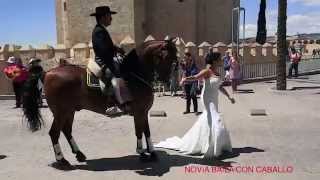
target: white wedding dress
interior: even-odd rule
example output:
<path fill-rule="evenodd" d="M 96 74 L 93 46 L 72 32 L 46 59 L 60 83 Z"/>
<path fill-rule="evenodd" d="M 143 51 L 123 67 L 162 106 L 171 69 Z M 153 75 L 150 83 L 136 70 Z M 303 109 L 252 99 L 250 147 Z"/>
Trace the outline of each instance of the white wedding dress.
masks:
<path fill-rule="evenodd" d="M 155 145 L 155 147 L 159 148 L 163 148 L 176 150 L 180 151 L 185 154 L 204 154 L 204 158 L 212 158 L 220 156 L 224 151 L 232 152 L 230 136 L 218 112 L 218 98 L 220 81 L 218 77 L 213 76 L 213 77 L 204 80 L 204 86 L 202 90 L 201 97 L 201 101 L 204 107 L 203 112 L 195 123 L 182 138 L 177 137 L 177 136 L 169 138 Z"/>

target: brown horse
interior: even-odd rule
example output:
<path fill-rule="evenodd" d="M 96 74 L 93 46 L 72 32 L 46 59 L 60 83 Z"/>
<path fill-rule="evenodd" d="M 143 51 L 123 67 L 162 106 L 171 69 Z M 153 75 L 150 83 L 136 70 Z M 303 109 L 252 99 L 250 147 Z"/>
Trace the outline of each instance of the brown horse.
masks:
<path fill-rule="evenodd" d="M 72 128 L 75 112 L 82 109 L 86 109 L 97 113 L 104 114 L 107 107 L 112 107 L 115 103 L 114 98 L 104 96 L 100 91 L 90 89 L 86 84 L 86 69 L 72 65 L 65 65 L 53 69 L 47 72 L 44 79 L 44 91 L 48 105 L 53 114 L 54 118 L 49 134 L 51 138 L 54 149 L 56 159 L 59 165 L 71 165 L 63 156 L 58 140 L 60 135 L 60 131 L 62 131 L 69 143 L 73 152 L 79 162 L 85 161 L 86 157 L 79 149 L 72 135 Z M 121 70 L 124 77 L 128 84 L 129 89 L 134 99 L 131 113 L 134 117 L 135 131 L 137 139 L 137 152 L 143 157 L 150 157 L 150 159 L 157 159 L 150 136 L 150 131 L 148 121 L 148 113 L 153 103 L 154 98 L 152 86 L 153 77 L 155 72 L 159 75 L 159 79 L 163 81 L 168 81 L 172 62 L 178 58 L 176 56 L 177 50 L 174 43 L 171 41 L 151 41 L 143 43 L 134 50 L 124 59 L 124 63 L 121 66 Z M 41 128 L 42 119 L 35 99 L 37 82 L 30 80 L 25 92 L 24 114 L 27 119 L 30 129 L 34 131 Z M 142 139 L 143 133 L 146 137 L 147 151 L 150 155 L 145 154 L 142 143 Z"/>

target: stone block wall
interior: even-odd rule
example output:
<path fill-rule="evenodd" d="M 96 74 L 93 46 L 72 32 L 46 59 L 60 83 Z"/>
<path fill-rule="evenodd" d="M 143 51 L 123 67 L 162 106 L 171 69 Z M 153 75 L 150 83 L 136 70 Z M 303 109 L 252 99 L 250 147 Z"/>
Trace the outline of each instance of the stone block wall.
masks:
<path fill-rule="evenodd" d="M 134 38 L 134 11 L 132 10 L 134 6 L 133 0 L 88 0 L 83 1 L 75 0 L 57 0 L 56 3 L 57 23 L 57 27 L 58 43 L 67 45 L 66 47 L 70 48 L 76 44 L 90 41 L 91 37 L 92 31 L 96 23 L 96 18 L 89 15 L 95 11 L 95 7 L 100 6 L 107 5 L 119 13 L 113 16 L 112 26 L 110 26 L 110 32 L 114 38 L 115 41 L 118 42 L 123 39 L 125 35 L 129 34 Z"/>
<path fill-rule="evenodd" d="M 113 21 L 110 27 L 110 32 L 115 42 L 119 43 L 126 35 L 130 35 L 136 42 L 140 43 L 146 38 L 148 34 L 153 34 L 155 38 L 162 39 L 167 35 L 174 37 L 183 37 L 184 39 L 198 43 L 208 40 L 214 43 L 221 41 L 230 43 L 231 39 L 231 12 L 233 8 L 239 6 L 240 0 L 56 0 L 56 15 L 58 44 L 65 44 L 69 49 L 77 43 L 90 42 L 92 30 L 96 23 L 95 18 L 88 15 L 93 12 L 95 7 L 104 5 L 108 5 L 119 14 L 113 15 Z"/>

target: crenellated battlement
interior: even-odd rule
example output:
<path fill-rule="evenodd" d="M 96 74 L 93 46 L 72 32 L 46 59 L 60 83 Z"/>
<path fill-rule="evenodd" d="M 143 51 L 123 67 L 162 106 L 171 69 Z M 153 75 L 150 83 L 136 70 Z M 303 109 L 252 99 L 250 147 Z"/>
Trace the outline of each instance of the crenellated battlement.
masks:
<path fill-rule="evenodd" d="M 90 58 L 94 58 L 94 52 L 92 47 L 92 43 L 85 42 L 76 44 L 71 48 L 67 48 L 64 44 L 59 44 L 54 46 L 44 45 L 38 47 L 34 47 L 30 45 L 21 46 L 4 44 L 0 50 L 0 59 L 5 60 L 12 56 L 20 57 L 25 65 L 31 57 L 36 57 L 42 59 L 46 70 L 56 66 L 61 58 L 68 58 L 74 64 L 85 65 Z M 200 45 L 193 42 L 186 42 L 181 38 L 177 37 L 175 41 L 178 51 L 178 56 L 181 60 L 185 52 L 189 52 L 193 55 L 196 62 L 199 67 L 204 67 L 204 60 L 205 56 L 208 52 L 211 46 L 215 52 L 219 52 L 222 56 L 227 51 L 231 52 L 232 48 L 235 48 L 235 44 L 226 44 L 223 42 L 219 42 L 211 45 L 209 42 L 202 42 Z M 269 63 L 277 61 L 277 48 L 276 44 L 268 43 L 261 45 L 257 43 L 253 43 L 249 44 L 240 44 L 239 50 L 239 54 L 241 58 L 241 63 L 246 64 Z M 310 55 L 313 49 L 320 48 L 320 44 L 317 44 L 316 41 L 290 41 L 290 45 L 303 45 L 303 55 Z M 136 46 L 135 40 L 128 35 L 119 44 L 127 53 Z M 144 40 L 147 41 L 154 40 L 154 36 L 150 35 Z"/>
<path fill-rule="evenodd" d="M 11 56 L 20 57 L 25 65 L 31 57 L 36 57 L 42 59 L 42 65 L 46 71 L 59 65 L 61 59 L 66 59 L 70 64 L 84 65 L 95 56 L 93 50 L 92 43 L 84 42 L 86 43 L 79 43 L 68 49 L 65 45 L 61 44 L 53 46 L 47 45 L 43 45 L 39 47 L 34 47 L 30 45 L 22 46 L 8 44 L 1 46 L 0 51 L 0 71 L 6 66 L 6 60 Z M 244 79 L 250 79 L 274 77 L 276 73 L 277 47 L 275 43 L 267 43 L 262 45 L 254 43 L 250 43 L 246 44 L 240 44 L 239 51 L 241 65 L 241 69 Z M 186 42 L 181 38 L 176 38 L 175 42 L 178 52 L 177 56 L 181 60 L 185 52 L 191 52 L 199 68 L 203 68 L 205 64 L 205 57 L 211 46 L 215 52 L 219 52 L 223 55 L 226 51 L 230 51 L 235 48 L 235 44 L 227 44 L 223 42 L 218 42 L 214 44 L 210 44 L 210 42 L 203 42 L 199 44 L 192 42 Z M 313 49 L 320 49 L 320 41 L 294 41 L 289 41 L 289 46 L 294 46 L 301 49 L 303 56 L 307 60 L 301 62 L 303 68 L 301 71 L 306 72 L 313 71 L 319 67 L 316 63 L 317 59 L 311 60 L 310 61 Z M 3 73 L 0 73 L 0 94 L 7 94 L 12 92 L 10 81 L 4 77 Z M 121 47 L 127 52 L 136 47 L 136 43 L 131 36 L 127 35 L 118 45 Z M 149 35 L 145 40 L 146 41 L 155 40 L 153 36 Z M 218 71 L 223 75 L 224 72 L 222 66 L 218 67 Z M 219 64 L 222 65 L 222 59 Z"/>

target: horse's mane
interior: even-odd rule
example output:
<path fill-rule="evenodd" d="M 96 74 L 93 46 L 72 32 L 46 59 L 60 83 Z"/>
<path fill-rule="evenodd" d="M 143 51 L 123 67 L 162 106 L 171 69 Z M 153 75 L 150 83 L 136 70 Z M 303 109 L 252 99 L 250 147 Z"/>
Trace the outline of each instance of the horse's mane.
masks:
<path fill-rule="evenodd" d="M 136 51 L 139 57 L 143 56 L 146 52 L 146 51 L 150 50 L 151 47 L 157 46 L 161 44 L 166 43 L 166 41 L 164 40 L 149 40 L 151 41 L 144 42 L 139 45 L 136 47 Z"/>
<path fill-rule="evenodd" d="M 140 47 L 145 48 L 148 46 L 152 44 L 159 43 L 165 43 L 165 40 L 149 40 L 151 41 L 148 41 L 141 43 L 138 47 L 142 46 Z"/>
<path fill-rule="evenodd" d="M 132 74 L 133 73 L 148 82 L 151 83 L 154 79 L 153 69 L 149 66 L 150 64 L 146 62 L 151 60 L 149 56 L 152 55 L 159 45 L 164 44 L 167 42 L 163 40 L 152 40 L 150 41 L 144 42 L 140 44 L 135 48 L 130 51 L 125 58 L 121 67 L 122 74 L 128 74 L 130 75 L 125 78 L 129 78 L 127 82 L 133 83 L 137 83 L 133 85 L 141 84 L 140 80 L 137 81 L 137 78 L 133 77 Z M 145 86 L 143 83 L 141 85 Z"/>

